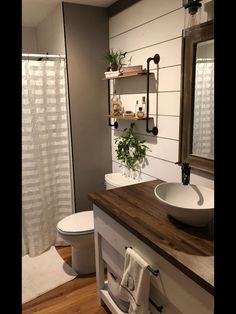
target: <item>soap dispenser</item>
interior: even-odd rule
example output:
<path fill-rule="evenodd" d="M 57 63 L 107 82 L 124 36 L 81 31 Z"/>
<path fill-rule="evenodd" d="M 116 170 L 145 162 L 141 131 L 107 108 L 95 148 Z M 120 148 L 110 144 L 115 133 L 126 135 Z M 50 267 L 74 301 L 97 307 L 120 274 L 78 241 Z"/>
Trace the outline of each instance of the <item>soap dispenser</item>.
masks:
<path fill-rule="evenodd" d="M 146 109 L 146 97 L 144 96 L 142 96 L 142 110 L 144 113 L 145 115 Z"/>
<path fill-rule="evenodd" d="M 137 118 L 141 119 L 144 118 L 145 114 L 144 110 L 145 106 L 145 96 L 143 96 L 142 99 L 142 106 L 141 104 L 138 108 L 137 114 Z"/>

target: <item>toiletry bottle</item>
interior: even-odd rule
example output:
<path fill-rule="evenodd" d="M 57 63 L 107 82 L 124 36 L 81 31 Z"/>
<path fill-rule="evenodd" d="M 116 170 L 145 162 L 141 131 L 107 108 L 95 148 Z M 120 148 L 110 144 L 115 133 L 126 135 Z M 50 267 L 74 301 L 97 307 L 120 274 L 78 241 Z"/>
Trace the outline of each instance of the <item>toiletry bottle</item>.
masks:
<path fill-rule="evenodd" d="M 144 117 L 144 115 L 145 115 L 143 110 L 142 107 L 139 107 L 139 111 L 137 113 L 137 117 L 140 118 L 140 119 Z"/>
<path fill-rule="evenodd" d="M 120 104 L 120 101 L 116 93 L 116 91 L 114 91 L 114 94 L 112 98 L 112 114 L 113 116 L 117 116 L 121 115 L 121 112 L 122 108 Z"/>
<path fill-rule="evenodd" d="M 145 115 L 146 111 L 146 98 L 144 95 L 142 98 L 142 110 L 144 113 Z"/>
<path fill-rule="evenodd" d="M 135 110 L 135 114 L 136 118 L 139 110 L 139 104 L 138 100 L 136 100 Z"/>

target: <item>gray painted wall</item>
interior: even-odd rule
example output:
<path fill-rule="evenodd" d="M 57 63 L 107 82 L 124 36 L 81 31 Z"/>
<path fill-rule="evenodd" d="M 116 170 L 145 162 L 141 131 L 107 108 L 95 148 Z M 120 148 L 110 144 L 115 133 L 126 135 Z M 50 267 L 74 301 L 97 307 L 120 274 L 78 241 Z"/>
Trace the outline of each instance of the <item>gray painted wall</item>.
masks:
<path fill-rule="evenodd" d="M 37 40 L 38 52 L 43 54 L 47 52 L 50 54 L 65 54 L 65 53 L 64 31 L 63 27 L 62 4 L 60 3 L 36 28 Z"/>
<path fill-rule="evenodd" d="M 22 53 L 38 53 L 37 45 L 36 30 L 35 28 L 31 27 L 22 27 Z"/>
<path fill-rule="evenodd" d="M 46 54 L 44 53 L 55 54 L 60 54 L 64 55 L 65 53 L 64 31 L 63 27 L 62 4 L 60 3 L 40 24 L 35 27 L 26 27 L 22 26 L 22 53 L 39 53 Z"/>
<path fill-rule="evenodd" d="M 108 33 L 109 29 L 107 13 L 104 8 L 68 3 L 63 3 L 63 7 L 68 75 L 70 104 L 72 137 L 73 149 L 74 171 L 76 206 L 76 211 L 80 211 L 92 209 L 92 205 L 88 198 L 88 193 L 98 190 L 104 190 L 104 175 L 111 172 L 111 134 L 106 115 L 107 113 L 107 82 L 102 80 L 106 66 L 104 55 L 109 46 L 109 42 Z"/>

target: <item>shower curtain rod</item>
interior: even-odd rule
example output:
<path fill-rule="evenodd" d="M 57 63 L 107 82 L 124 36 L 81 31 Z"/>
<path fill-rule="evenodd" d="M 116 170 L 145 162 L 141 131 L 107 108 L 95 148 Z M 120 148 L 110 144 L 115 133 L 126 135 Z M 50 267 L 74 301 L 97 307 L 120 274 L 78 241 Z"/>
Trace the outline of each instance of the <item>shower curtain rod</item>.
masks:
<path fill-rule="evenodd" d="M 48 58 L 65 58 L 65 55 L 57 55 L 41 54 L 30 54 L 22 53 L 22 57 L 41 57 L 45 58 L 43 57 Z"/>

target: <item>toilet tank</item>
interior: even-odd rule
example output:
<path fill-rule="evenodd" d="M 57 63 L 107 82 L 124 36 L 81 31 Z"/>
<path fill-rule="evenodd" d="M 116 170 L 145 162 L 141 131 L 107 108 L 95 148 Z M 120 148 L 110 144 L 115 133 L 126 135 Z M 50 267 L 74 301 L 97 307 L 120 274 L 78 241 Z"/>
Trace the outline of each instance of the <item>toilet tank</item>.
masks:
<path fill-rule="evenodd" d="M 140 181 L 135 180 L 129 177 L 126 177 L 120 173 L 111 173 L 105 175 L 105 180 L 106 190 L 112 189 L 124 186 L 140 183 Z"/>

